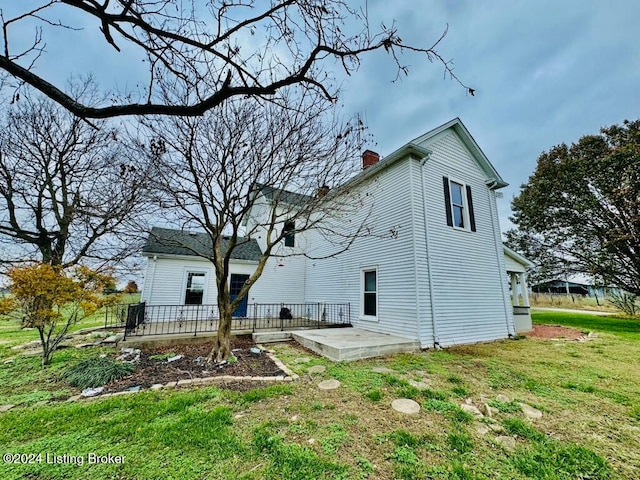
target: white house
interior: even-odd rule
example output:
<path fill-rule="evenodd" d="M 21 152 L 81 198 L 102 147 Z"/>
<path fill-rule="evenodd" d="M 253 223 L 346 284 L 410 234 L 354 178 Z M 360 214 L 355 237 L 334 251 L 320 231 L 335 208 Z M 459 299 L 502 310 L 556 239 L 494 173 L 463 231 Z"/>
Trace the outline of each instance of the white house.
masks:
<path fill-rule="evenodd" d="M 360 328 L 419 340 L 423 347 L 445 346 L 505 338 L 517 332 L 508 281 L 505 252 L 501 240 L 496 203 L 496 191 L 506 185 L 460 120 L 456 118 L 408 143 L 381 160 L 375 153 L 367 151 L 363 156 L 363 171 L 330 193 L 329 201 L 339 202 L 345 194 L 358 192 L 363 204 L 352 217 L 342 221 L 357 224 L 366 216 L 372 228 L 370 235 L 357 238 L 348 250 L 336 255 L 336 244 L 314 231 L 288 236 L 269 261 L 262 276 L 250 290 L 247 303 L 349 304 L 350 323 Z M 198 256 L 199 249 L 207 248 L 207 235 L 154 228 L 143 251 L 148 260 L 142 299 L 150 305 L 215 304 L 215 274 L 212 264 Z M 234 251 L 231 269 L 231 291 L 253 271 L 264 245 L 264 236 L 256 235 Z M 266 187 L 246 220 L 249 232 L 267 211 L 276 191 Z M 526 259 L 508 256 L 509 260 L 522 265 L 515 270 L 520 274 L 527 268 Z M 291 203 L 305 200 L 294 193 L 284 192 Z M 308 257 L 294 255 L 304 252 Z M 239 316 L 246 314 L 240 307 Z M 296 228 L 285 224 L 282 228 Z"/>

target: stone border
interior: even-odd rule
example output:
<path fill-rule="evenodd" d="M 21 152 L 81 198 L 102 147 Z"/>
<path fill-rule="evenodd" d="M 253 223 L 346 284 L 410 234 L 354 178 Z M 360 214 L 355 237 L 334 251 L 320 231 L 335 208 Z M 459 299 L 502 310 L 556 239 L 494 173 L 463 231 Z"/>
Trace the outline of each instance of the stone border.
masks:
<path fill-rule="evenodd" d="M 250 382 L 265 382 L 269 383 L 282 382 L 291 382 L 299 380 L 299 376 L 292 371 L 279 359 L 270 351 L 261 345 L 256 345 L 287 375 L 272 376 L 274 377 L 254 376 L 253 377 L 224 375 L 220 376 L 185 379 L 169 382 L 165 384 L 155 384 L 147 389 L 143 389 L 132 391 L 122 391 L 118 392 L 101 394 L 90 397 L 83 397 L 81 394 L 70 397 L 65 401 L 70 402 L 80 400 L 91 400 L 131 394 L 148 391 L 170 390 L 183 387 L 202 386 L 221 384 L 225 384 L 229 382 L 237 382 L 241 381 Z"/>
<path fill-rule="evenodd" d="M 183 387 L 202 386 L 221 384 L 243 381 L 248 382 L 291 382 L 299 380 L 299 376 L 290 369 L 268 349 L 261 345 L 255 345 L 259 348 L 286 374 L 272 377 L 256 376 L 251 377 L 226 375 L 220 376 L 185 379 L 164 384 L 155 384 L 147 389 L 142 389 L 131 391 L 124 391 L 100 394 L 89 397 L 85 397 L 80 394 L 74 395 L 66 399 L 66 402 L 72 402 L 80 400 L 93 400 L 126 395 L 142 392 L 149 391 L 170 390 Z M 0 414 L 14 408 L 19 405 L 0 405 Z"/>

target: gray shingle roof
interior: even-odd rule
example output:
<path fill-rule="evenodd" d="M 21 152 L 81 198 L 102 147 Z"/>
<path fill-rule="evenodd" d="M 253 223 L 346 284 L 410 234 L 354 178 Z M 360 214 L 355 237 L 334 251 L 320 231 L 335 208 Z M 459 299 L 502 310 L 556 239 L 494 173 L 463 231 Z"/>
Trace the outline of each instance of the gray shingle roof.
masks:
<path fill-rule="evenodd" d="M 296 206 L 302 206 L 308 203 L 314 197 L 285 190 L 257 183 L 255 189 L 263 194 L 269 201 L 273 201 L 276 199 L 280 202 Z"/>
<path fill-rule="evenodd" d="M 148 237 L 145 245 L 142 251 L 143 254 L 164 254 L 209 257 L 211 256 L 212 248 L 212 241 L 208 234 L 200 232 L 192 232 L 155 227 L 153 227 Z M 262 254 L 259 245 L 255 239 L 245 238 L 238 238 L 238 242 L 232 252 L 231 258 L 241 260 L 258 261 Z M 228 242 L 224 237 L 222 245 L 223 250 L 226 250 Z"/>

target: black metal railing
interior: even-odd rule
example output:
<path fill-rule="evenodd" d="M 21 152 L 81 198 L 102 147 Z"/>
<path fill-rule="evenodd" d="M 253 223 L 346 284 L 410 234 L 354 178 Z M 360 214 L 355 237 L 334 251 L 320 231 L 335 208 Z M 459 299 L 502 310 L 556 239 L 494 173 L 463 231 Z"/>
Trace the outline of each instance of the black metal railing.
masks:
<path fill-rule="evenodd" d="M 182 334 L 196 334 L 217 331 L 219 324 L 218 309 L 216 305 L 148 305 L 142 303 L 134 305 L 119 305 L 110 307 L 105 317 L 105 326 L 125 327 L 125 336 Z M 282 303 L 264 304 L 247 304 L 240 315 L 232 316 L 231 332 L 269 330 L 280 330 L 350 326 L 350 304 L 309 303 L 299 304 Z"/>

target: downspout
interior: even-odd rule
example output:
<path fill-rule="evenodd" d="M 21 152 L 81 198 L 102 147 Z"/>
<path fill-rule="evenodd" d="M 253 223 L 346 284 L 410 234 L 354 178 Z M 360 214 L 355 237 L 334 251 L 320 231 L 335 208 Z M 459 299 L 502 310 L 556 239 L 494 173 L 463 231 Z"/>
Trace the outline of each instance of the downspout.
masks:
<path fill-rule="evenodd" d="M 424 218 L 425 232 L 426 255 L 428 275 L 430 301 L 433 335 L 433 343 L 435 348 L 440 348 L 439 337 L 437 329 L 437 323 L 436 318 L 434 286 L 431 263 L 431 259 L 429 233 L 426 197 L 424 175 L 424 168 L 429 156 L 422 158 L 420 165 L 421 190 L 422 196 L 422 209 Z"/>
<path fill-rule="evenodd" d="M 415 231 L 415 207 L 413 198 L 411 202 L 412 234 L 412 241 L 414 253 L 414 279 L 416 303 L 416 315 L 417 319 L 416 326 L 416 336 L 422 347 L 421 322 L 420 299 L 420 291 L 418 266 L 416 234 Z M 410 171 L 410 178 L 411 190 L 413 190 L 415 182 L 414 164 L 412 161 L 409 166 L 412 167 Z M 422 162 L 419 167 L 422 168 Z"/>
<path fill-rule="evenodd" d="M 499 277 L 503 295 L 503 301 L 505 312 L 505 321 L 507 329 L 508 337 L 512 338 L 515 333 L 515 329 L 512 329 L 509 323 L 509 308 L 512 308 L 506 300 L 508 297 L 508 293 L 506 290 L 506 283 L 503 278 L 502 275 L 506 273 L 506 269 L 501 268 L 502 263 L 500 261 L 502 256 L 504 255 L 502 247 L 502 241 L 500 237 L 495 237 L 496 233 L 496 221 L 494 213 L 494 208 L 496 205 L 495 197 L 492 192 L 497 183 L 494 179 L 488 186 L 487 192 L 489 201 L 491 217 L 492 227 L 494 234 L 497 259 L 497 263 L 499 268 Z M 514 291 L 514 298 L 516 294 Z"/>

